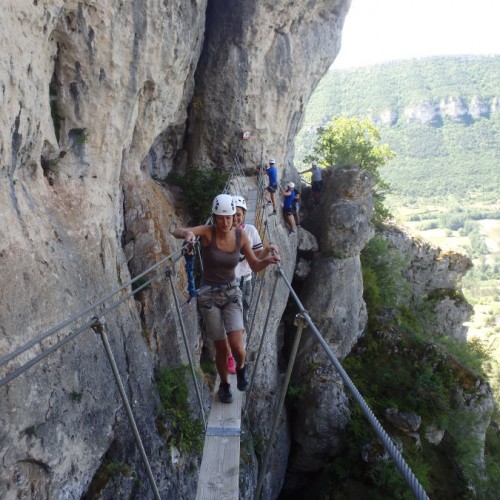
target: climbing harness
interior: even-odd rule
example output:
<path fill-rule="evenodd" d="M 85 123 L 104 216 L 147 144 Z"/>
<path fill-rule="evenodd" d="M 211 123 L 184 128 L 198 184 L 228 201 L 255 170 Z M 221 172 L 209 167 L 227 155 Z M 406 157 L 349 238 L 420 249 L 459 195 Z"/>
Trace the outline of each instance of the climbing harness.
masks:
<path fill-rule="evenodd" d="M 231 282 L 223 285 L 202 285 L 197 291 L 199 309 L 210 309 L 214 306 L 220 309 L 224 309 L 230 303 L 241 303 L 241 293 L 238 279 L 236 279 Z"/>

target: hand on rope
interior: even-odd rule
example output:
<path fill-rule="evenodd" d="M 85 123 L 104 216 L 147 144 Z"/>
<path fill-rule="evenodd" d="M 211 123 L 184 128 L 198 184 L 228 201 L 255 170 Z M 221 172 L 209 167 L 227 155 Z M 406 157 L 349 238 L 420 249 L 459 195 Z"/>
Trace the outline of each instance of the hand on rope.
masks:
<path fill-rule="evenodd" d="M 191 245 L 191 246 L 195 244 L 197 239 L 195 235 L 192 231 L 187 230 L 185 234 L 184 240 L 184 244 Z"/>
<path fill-rule="evenodd" d="M 279 253 L 278 247 L 274 244 L 270 243 L 272 244 L 267 245 L 265 249 L 270 255 L 267 255 L 263 260 L 272 264 L 280 263 L 281 259 Z"/>
<path fill-rule="evenodd" d="M 277 245 L 273 244 L 274 243 L 269 243 L 269 244 L 265 246 L 261 254 L 260 253 L 260 258 L 264 258 L 268 256 L 275 256 L 277 257 L 277 261 L 272 263 L 275 263 L 279 261 L 280 261 L 279 251 Z"/>
<path fill-rule="evenodd" d="M 266 262 L 270 264 L 276 264 L 280 262 L 280 256 L 278 255 L 271 255 L 263 259 Z"/>

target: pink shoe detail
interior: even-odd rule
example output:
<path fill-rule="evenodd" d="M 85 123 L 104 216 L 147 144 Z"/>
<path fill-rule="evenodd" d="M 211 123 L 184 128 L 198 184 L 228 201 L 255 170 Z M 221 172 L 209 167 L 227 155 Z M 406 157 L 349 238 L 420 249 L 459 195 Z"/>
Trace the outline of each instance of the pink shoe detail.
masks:
<path fill-rule="evenodd" d="M 236 369 L 233 356 L 231 354 L 228 359 L 228 373 L 230 374 L 234 374 L 236 373 Z"/>

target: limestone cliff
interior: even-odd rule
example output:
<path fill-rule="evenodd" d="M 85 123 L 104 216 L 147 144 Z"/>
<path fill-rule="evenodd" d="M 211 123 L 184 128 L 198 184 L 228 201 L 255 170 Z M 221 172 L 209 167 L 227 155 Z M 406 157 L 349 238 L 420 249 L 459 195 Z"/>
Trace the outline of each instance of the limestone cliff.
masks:
<path fill-rule="evenodd" d="M 498 97 L 494 97 L 487 99 L 481 97 L 475 96 L 469 99 L 457 96 L 450 96 L 435 102 L 424 102 L 404 108 L 401 113 L 393 110 L 387 110 L 377 115 L 372 116 L 373 122 L 385 124 L 394 125 L 399 121 L 403 121 L 403 123 L 410 123 L 425 124 L 436 127 L 441 127 L 445 119 L 468 125 L 480 117 L 484 117 L 489 118 L 492 114 L 500 112 L 499 101 Z"/>
<path fill-rule="evenodd" d="M 228 165 L 238 154 L 249 166 L 261 162 L 261 151 L 277 157 L 282 165 L 292 158 L 293 139 L 310 93 L 334 59 L 340 46 L 340 32 L 350 0 L 324 0 L 304 3 L 285 1 L 181 1 L 9 0 L 2 5 L 0 72 L 3 108 L 0 117 L 0 166 L 1 248 L 0 355 L 4 355 L 100 299 L 177 247 L 167 230 L 185 221 L 171 192 L 155 183 L 173 168 L 181 169 L 189 163 Z M 102 490 L 102 498 L 133 496 L 144 499 L 151 495 L 100 340 L 89 330 L 0 390 L 0 493 L 3 498 L 15 498 L 37 491 L 41 498 L 79 498 L 86 490 L 103 459 L 130 464 L 138 481 L 120 480 Z M 184 358 L 167 284 L 159 282 L 144 293 L 149 296 L 138 305 L 125 303 L 107 316 L 112 347 L 134 409 L 161 493 L 166 497 L 192 498 L 197 475 L 189 472 L 190 460 L 174 458 L 158 435 L 154 418 L 157 401 L 152 383 L 154 367 Z M 1 369 L 5 375 L 69 333 L 64 329 Z M 275 329 L 287 297 L 283 294 L 272 325 Z M 196 325 L 195 311 L 185 309 L 185 322 Z M 199 333 L 192 327 L 190 343 L 197 350 Z M 252 140 L 242 143 L 241 130 L 252 130 Z M 291 258 L 286 268 L 290 275 L 294 266 Z M 146 340 L 142 334 L 143 326 L 149 331 Z"/>

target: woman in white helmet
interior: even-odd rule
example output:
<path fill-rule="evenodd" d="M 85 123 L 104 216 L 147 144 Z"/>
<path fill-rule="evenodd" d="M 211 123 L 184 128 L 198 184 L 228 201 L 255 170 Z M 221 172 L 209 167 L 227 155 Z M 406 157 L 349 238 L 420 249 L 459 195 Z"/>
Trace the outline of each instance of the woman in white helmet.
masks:
<path fill-rule="evenodd" d="M 194 245 L 197 237 L 200 237 L 203 268 L 203 274 L 199 291 L 198 304 L 205 323 L 207 335 L 214 341 L 216 352 L 216 365 L 221 381 L 218 392 L 219 400 L 224 403 L 230 403 L 232 399 L 228 377 L 227 361 L 228 355 L 228 343 L 236 361 L 237 388 L 243 392 L 248 386 L 245 363 L 246 352 L 242 341 L 244 328 L 241 299 L 241 291 L 235 275 L 235 269 L 239 262 L 241 252 L 246 258 L 252 270 L 258 272 L 279 261 L 278 252 L 260 259 L 254 254 L 247 236 L 241 229 L 233 228 L 233 219 L 236 209 L 232 196 L 220 193 L 213 201 L 212 209 L 214 225 L 204 225 L 187 228 L 177 228 L 172 231 L 173 236 Z"/>

